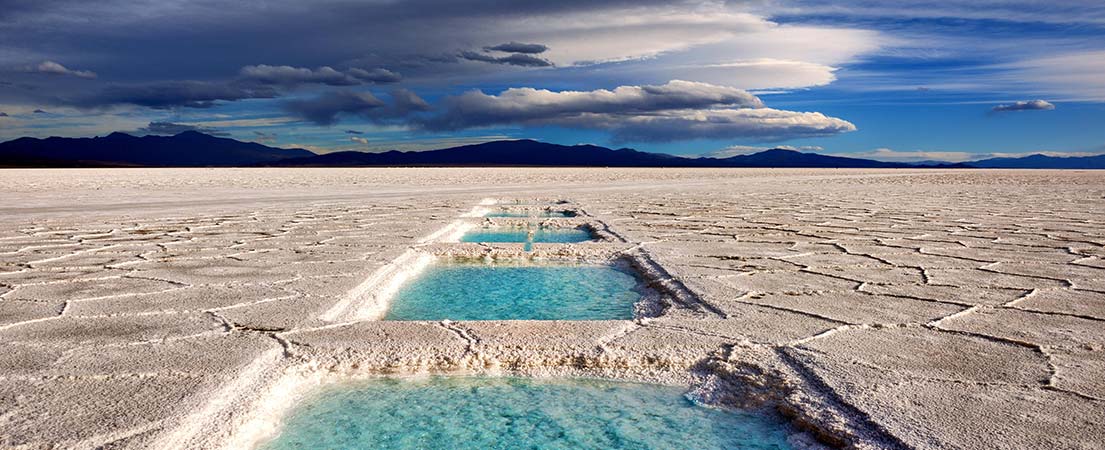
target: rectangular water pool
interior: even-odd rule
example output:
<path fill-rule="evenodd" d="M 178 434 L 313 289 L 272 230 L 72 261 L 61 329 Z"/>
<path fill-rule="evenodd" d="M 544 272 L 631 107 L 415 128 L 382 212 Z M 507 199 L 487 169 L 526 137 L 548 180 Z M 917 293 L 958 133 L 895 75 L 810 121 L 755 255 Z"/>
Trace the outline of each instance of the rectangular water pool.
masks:
<path fill-rule="evenodd" d="M 434 264 L 401 287 L 392 299 L 391 306 L 384 320 L 627 320 L 633 318 L 634 305 L 642 296 L 639 279 L 630 269 L 608 265 L 542 264 L 511 265 L 504 263 L 464 262 L 444 262 Z"/>
<path fill-rule="evenodd" d="M 552 211 L 548 210 L 542 211 L 517 211 L 499 210 L 487 213 L 484 217 L 495 218 L 565 218 L 576 217 L 575 212 L 565 211 Z"/>
<path fill-rule="evenodd" d="M 492 243 L 576 243 L 591 240 L 592 236 L 589 231 L 577 228 L 544 228 L 530 229 L 519 227 L 486 227 L 472 230 L 466 233 L 461 237 L 460 242 Z"/>
<path fill-rule="evenodd" d="M 319 448 L 364 449 L 494 449 L 515 448 L 538 449 L 760 449 L 789 449 L 789 427 L 776 417 L 745 411 L 705 407 L 688 400 L 677 387 L 591 380 L 546 380 L 511 378 L 434 377 L 411 379 L 379 379 L 328 386 L 316 392 L 285 420 L 280 435 L 260 448 L 268 450 Z"/>

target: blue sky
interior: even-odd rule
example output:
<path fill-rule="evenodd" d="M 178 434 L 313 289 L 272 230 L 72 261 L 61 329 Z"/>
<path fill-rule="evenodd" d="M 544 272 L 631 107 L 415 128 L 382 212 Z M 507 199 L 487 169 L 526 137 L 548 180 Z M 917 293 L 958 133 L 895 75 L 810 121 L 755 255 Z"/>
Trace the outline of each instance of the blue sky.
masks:
<path fill-rule="evenodd" d="M 396 1 L 234 2 L 145 0 L 105 2 L 0 0 L 0 138 L 103 135 L 116 130 L 138 134 L 165 134 L 190 129 L 273 145 L 328 151 L 415 150 L 510 138 L 529 138 L 564 144 L 586 143 L 689 155 L 730 155 L 778 146 L 891 160 L 959 160 L 1043 152 L 1076 155 L 1105 153 L 1105 6 L 1099 1 L 980 0 L 958 4 L 928 0 L 681 2 Z"/>

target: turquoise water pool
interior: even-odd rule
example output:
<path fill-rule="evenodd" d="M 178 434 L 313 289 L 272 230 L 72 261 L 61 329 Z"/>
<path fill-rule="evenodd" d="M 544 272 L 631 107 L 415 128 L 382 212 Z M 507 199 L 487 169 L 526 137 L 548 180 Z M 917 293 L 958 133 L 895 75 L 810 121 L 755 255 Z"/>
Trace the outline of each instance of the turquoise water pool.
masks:
<path fill-rule="evenodd" d="M 525 228 L 515 227 L 501 227 L 499 228 L 478 228 L 464 234 L 459 241 L 464 242 L 505 243 L 573 243 L 591 240 L 592 236 L 586 229 L 539 228 L 531 231 Z"/>
<path fill-rule="evenodd" d="M 639 283 L 638 278 L 626 270 L 606 265 L 567 265 L 547 264 L 514 266 L 505 264 L 465 263 L 436 263 L 399 289 L 384 320 L 593 320 L 633 318 L 633 304 L 642 297 L 636 289 Z"/>
<path fill-rule="evenodd" d="M 577 216 L 574 212 L 564 211 L 551 211 L 547 210 L 543 211 L 508 211 L 500 210 L 487 213 L 484 217 L 495 218 L 568 218 Z"/>
<path fill-rule="evenodd" d="M 541 380 L 514 378 L 432 377 L 415 379 L 380 379 L 325 387 L 311 397 L 288 417 L 279 436 L 261 447 L 267 450 L 310 449 L 725 449 L 787 449 L 787 426 L 771 418 L 745 411 L 712 409 L 694 404 L 682 395 L 682 388 L 591 380 Z"/>

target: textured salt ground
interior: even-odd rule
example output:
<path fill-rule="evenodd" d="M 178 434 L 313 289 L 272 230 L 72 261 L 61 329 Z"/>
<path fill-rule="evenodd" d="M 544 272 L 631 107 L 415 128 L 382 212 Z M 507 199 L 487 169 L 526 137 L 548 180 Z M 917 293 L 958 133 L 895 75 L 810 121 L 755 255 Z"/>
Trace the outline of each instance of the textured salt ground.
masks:
<path fill-rule="evenodd" d="M 860 447 L 971 448 L 1100 448 L 1105 432 L 1099 418 L 1105 410 L 1105 173 L 1028 171 L 380 169 L 140 169 L 136 170 L 12 170 L 0 182 L 0 400 L 0 447 L 205 447 L 230 442 L 283 373 L 358 375 L 433 371 L 598 376 L 690 386 L 726 403 L 776 406 L 827 442 Z M 555 322 L 329 322 L 320 318 L 366 278 L 488 197 L 568 200 L 586 216 L 557 220 L 572 226 L 592 222 L 609 231 L 605 241 L 570 246 L 534 245 L 537 253 L 565 256 L 633 253 L 647 256 L 694 295 L 692 304 L 674 305 L 655 318 L 627 321 Z M 505 247 L 470 245 L 449 252 L 502 252 Z"/>

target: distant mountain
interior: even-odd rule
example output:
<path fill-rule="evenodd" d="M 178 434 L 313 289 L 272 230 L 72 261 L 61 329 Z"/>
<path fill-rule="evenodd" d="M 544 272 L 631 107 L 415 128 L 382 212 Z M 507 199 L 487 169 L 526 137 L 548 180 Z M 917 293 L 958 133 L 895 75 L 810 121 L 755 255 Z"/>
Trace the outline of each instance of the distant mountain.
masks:
<path fill-rule="evenodd" d="M 978 168 L 1013 168 L 1036 169 L 1105 169 L 1105 155 L 1078 157 L 1054 157 L 1041 154 L 1037 154 L 1018 158 L 994 158 L 964 163 L 968 166 Z"/>
<path fill-rule="evenodd" d="M 811 153 L 805 153 L 787 149 L 770 149 L 756 153 L 717 159 L 711 158 L 702 158 L 698 160 L 709 162 L 715 162 L 710 167 L 758 167 L 762 168 L 771 167 L 800 168 L 897 168 L 914 167 L 909 164 L 878 161 L 865 159 L 833 156 Z"/>
<path fill-rule="evenodd" d="M 356 152 L 352 151 L 331 153 L 315 156 L 277 161 L 268 165 L 285 166 L 530 166 L 595 166 L 640 167 L 681 166 L 692 159 L 657 153 L 649 153 L 625 148 L 616 150 L 590 145 L 567 146 L 528 140 L 512 140 L 508 141 L 495 141 L 436 150 L 399 152 L 393 151 L 378 153 Z"/>
<path fill-rule="evenodd" d="M 880 168 L 913 167 L 907 164 L 830 156 L 779 149 L 769 150 L 749 155 L 741 155 L 725 158 L 690 158 L 658 153 L 649 153 L 626 148 L 616 150 L 592 145 L 567 146 L 528 140 L 492 141 L 491 142 L 429 151 L 391 151 L 379 153 L 351 152 L 339 152 L 272 162 L 265 165 L 289 167 L 410 166 L 559 166 L 582 167 L 818 167 Z"/>
<path fill-rule="evenodd" d="M 0 143 L 0 167 L 109 167 L 132 166 L 174 167 L 242 166 L 255 165 L 290 158 L 315 156 L 312 152 L 301 149 L 286 149 L 216 137 L 193 131 L 186 131 L 173 136 L 147 136 L 139 137 L 117 132 L 104 137 L 82 138 L 22 138 Z"/>
<path fill-rule="evenodd" d="M 1076 169 L 1105 168 L 1105 155 L 1065 158 L 1034 155 L 1022 158 L 999 158 L 963 163 L 947 163 L 936 161 L 913 163 L 890 162 L 801 152 L 785 149 L 771 149 L 752 154 L 720 158 L 705 157 L 695 158 L 639 151 L 627 148 L 613 149 L 591 145 L 566 146 L 529 140 L 496 141 L 437 150 L 375 153 L 347 151 L 319 155 L 303 149 L 286 149 L 216 137 L 193 131 L 188 131 L 172 136 L 149 136 L 139 137 L 117 132 L 104 137 L 82 138 L 22 138 L 0 143 L 0 167 L 217 167 L 240 166 L 317 167 L 406 166 L 550 166 L 573 167 L 704 167 L 715 168 L 738 167 L 774 168 L 1053 168 Z"/>

